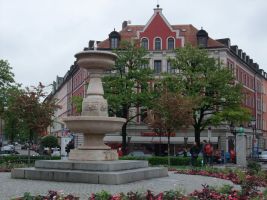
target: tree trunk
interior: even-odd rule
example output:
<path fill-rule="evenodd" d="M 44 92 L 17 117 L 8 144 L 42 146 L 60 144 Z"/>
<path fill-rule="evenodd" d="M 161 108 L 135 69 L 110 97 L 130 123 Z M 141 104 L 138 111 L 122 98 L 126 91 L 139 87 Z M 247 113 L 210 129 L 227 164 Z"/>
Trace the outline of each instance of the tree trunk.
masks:
<path fill-rule="evenodd" d="M 200 147 L 200 129 L 195 127 L 195 135 L 194 133 L 195 137 L 195 141 L 198 147 L 199 145 Z"/>
<path fill-rule="evenodd" d="M 127 132 L 126 131 L 127 125 L 125 122 L 122 127 L 122 149 L 123 155 L 126 155 L 127 153 L 126 149 L 127 147 L 126 136 L 127 138 Z"/>

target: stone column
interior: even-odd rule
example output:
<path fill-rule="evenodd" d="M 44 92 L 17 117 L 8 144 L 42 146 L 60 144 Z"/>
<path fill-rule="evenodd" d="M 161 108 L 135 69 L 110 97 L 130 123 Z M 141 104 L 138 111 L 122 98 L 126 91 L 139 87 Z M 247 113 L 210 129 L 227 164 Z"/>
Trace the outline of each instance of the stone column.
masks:
<path fill-rule="evenodd" d="M 242 167 L 247 167 L 246 152 L 246 135 L 242 134 L 237 134 L 236 137 L 236 164 Z"/>

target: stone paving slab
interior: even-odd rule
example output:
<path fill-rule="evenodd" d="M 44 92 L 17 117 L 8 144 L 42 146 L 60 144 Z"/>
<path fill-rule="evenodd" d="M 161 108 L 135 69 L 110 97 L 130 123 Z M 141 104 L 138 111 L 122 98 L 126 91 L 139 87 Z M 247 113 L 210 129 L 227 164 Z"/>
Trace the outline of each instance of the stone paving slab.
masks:
<path fill-rule="evenodd" d="M 232 182 L 225 180 L 210 177 L 198 176 L 179 174 L 174 174 L 173 172 L 169 172 L 169 177 L 159 178 L 134 182 L 126 184 L 118 185 L 89 184 L 79 183 L 54 182 L 34 180 L 16 179 L 11 179 L 11 173 L 0 173 L 0 200 L 9 200 L 15 197 L 22 196 L 24 192 L 30 192 L 33 194 L 47 194 L 47 190 L 63 190 L 65 194 L 71 193 L 75 195 L 80 197 L 81 200 L 85 200 L 89 197 L 92 192 L 98 192 L 104 190 L 114 193 L 134 191 L 145 191 L 148 189 L 153 191 L 156 193 L 172 189 L 183 189 L 187 193 L 189 193 L 196 189 L 201 189 L 203 184 L 208 184 L 214 186 L 220 186 L 226 184 L 233 185 Z M 238 188 L 240 186 L 235 186 Z"/>

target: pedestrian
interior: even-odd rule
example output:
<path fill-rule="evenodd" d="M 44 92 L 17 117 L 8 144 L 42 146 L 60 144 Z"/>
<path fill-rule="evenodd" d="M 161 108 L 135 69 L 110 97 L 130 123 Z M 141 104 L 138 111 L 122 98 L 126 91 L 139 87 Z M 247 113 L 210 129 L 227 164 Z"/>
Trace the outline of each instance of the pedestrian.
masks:
<path fill-rule="evenodd" d="M 184 147 L 183 152 L 183 156 L 186 157 L 187 157 L 187 152 L 188 152 L 186 147 Z"/>
<path fill-rule="evenodd" d="M 213 147 L 211 143 L 210 142 L 206 144 L 205 143 L 204 150 L 203 148 L 206 159 L 206 164 L 212 165 L 213 161 Z"/>
<path fill-rule="evenodd" d="M 66 145 L 65 150 L 67 153 L 67 157 L 69 154 L 71 149 L 74 149 L 74 139 L 73 139 Z"/>
<path fill-rule="evenodd" d="M 205 148 L 207 144 L 207 140 L 203 140 L 202 149 L 201 149 L 203 156 L 203 164 L 206 165 L 207 163 L 207 155 L 205 151 Z"/>
<path fill-rule="evenodd" d="M 197 165 L 197 161 L 198 155 L 200 151 L 198 146 L 195 141 L 194 144 L 190 149 L 191 159 L 191 166 L 196 166 Z"/>
<path fill-rule="evenodd" d="M 230 159 L 232 163 L 236 163 L 236 154 L 233 148 L 232 150 L 231 148 L 230 153 Z"/>
<path fill-rule="evenodd" d="M 122 157 L 123 156 L 123 152 L 122 152 L 121 148 L 122 147 L 118 148 L 117 153 L 118 153 L 118 157 Z"/>

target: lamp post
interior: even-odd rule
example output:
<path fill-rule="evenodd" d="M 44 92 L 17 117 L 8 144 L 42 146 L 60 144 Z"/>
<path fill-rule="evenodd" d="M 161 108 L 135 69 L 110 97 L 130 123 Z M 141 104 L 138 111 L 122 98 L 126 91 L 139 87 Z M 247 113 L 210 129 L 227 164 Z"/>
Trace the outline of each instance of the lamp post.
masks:
<path fill-rule="evenodd" d="M 212 130 L 210 126 L 208 128 L 208 139 L 209 143 L 210 143 L 212 135 Z"/>
<path fill-rule="evenodd" d="M 256 119 L 253 117 L 251 120 L 250 125 L 252 128 L 252 158 L 256 157 L 253 155 L 255 155 L 254 151 L 255 147 L 255 140 L 254 142 L 255 138 L 256 124 Z"/>

